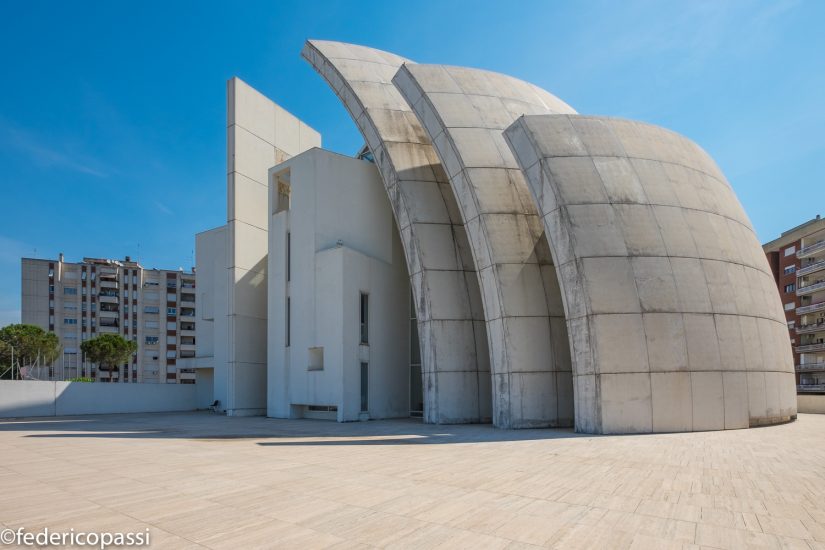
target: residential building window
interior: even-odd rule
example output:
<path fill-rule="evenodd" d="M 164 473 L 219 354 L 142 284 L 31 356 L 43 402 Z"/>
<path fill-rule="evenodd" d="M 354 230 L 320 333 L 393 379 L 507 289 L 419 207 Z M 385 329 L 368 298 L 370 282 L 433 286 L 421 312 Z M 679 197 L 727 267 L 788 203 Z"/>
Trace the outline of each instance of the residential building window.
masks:
<path fill-rule="evenodd" d="M 795 327 L 795 320 L 794 320 L 786 322 L 789 329 L 794 329 Z"/>
<path fill-rule="evenodd" d="M 176 294 L 172 293 L 168 293 L 167 296 L 167 301 L 171 302 L 175 302 L 176 300 Z"/>
<path fill-rule="evenodd" d="M 360 295 L 360 344 L 369 344 L 369 305 L 368 294 L 362 292 Z"/>
<path fill-rule="evenodd" d="M 797 286 L 793 283 L 791 284 L 785 285 L 784 289 L 785 293 L 791 293 L 795 291 L 796 287 Z"/>
<path fill-rule="evenodd" d="M 159 307 L 157 306 L 145 306 L 144 309 L 144 313 L 151 314 L 155 314 L 159 313 Z"/>
<path fill-rule="evenodd" d="M 176 336 L 167 336 L 166 343 L 170 345 L 174 345 L 177 343 Z"/>
<path fill-rule="evenodd" d="M 360 362 L 360 412 L 368 412 L 368 390 L 369 386 L 368 379 L 368 363 L 364 362 Z"/>
<path fill-rule="evenodd" d="M 49 285 L 49 291 L 50 293 L 54 293 L 54 289 L 55 289 L 54 285 Z"/>
<path fill-rule="evenodd" d="M 159 338 L 160 337 L 154 336 L 146 336 L 145 339 L 145 344 L 149 345 L 153 345 L 158 344 Z"/>
<path fill-rule="evenodd" d="M 169 359 L 175 359 L 176 357 L 176 352 L 172 350 L 166 352 L 166 358 Z"/>
<path fill-rule="evenodd" d="M 71 318 L 65 318 L 64 317 L 63 322 L 65 325 L 76 325 L 77 323 L 77 319 Z"/>
<path fill-rule="evenodd" d="M 795 303 L 793 302 L 789 302 L 791 303 L 786 303 L 784 306 L 784 310 L 786 311 L 790 311 L 794 309 L 795 309 Z"/>
<path fill-rule="evenodd" d="M 64 295 L 77 295 L 77 289 L 72 287 L 65 287 L 64 290 Z"/>
<path fill-rule="evenodd" d="M 144 326 L 147 329 L 156 329 L 160 326 L 159 325 L 157 321 L 147 321 L 149 320 L 145 321 Z"/>
<path fill-rule="evenodd" d="M 787 275 L 794 273 L 796 270 L 796 265 L 794 264 L 795 265 L 790 265 L 785 267 L 784 270 L 784 274 Z"/>
<path fill-rule="evenodd" d="M 168 307 L 167 310 L 167 315 L 170 316 L 175 316 L 177 313 L 177 308 L 173 307 Z"/>
<path fill-rule="evenodd" d="M 175 322 L 167 322 L 166 326 L 167 330 L 176 330 L 177 326 Z"/>
<path fill-rule="evenodd" d="M 786 248 L 784 251 L 784 255 L 785 257 L 790 256 L 796 253 L 796 249 L 795 246 L 793 246 Z"/>

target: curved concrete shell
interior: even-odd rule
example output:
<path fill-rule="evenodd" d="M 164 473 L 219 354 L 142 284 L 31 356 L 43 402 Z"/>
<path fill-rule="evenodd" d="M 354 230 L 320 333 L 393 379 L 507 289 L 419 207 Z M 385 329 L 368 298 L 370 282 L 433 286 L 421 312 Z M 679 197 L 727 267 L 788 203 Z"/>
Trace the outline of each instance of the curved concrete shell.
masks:
<path fill-rule="evenodd" d="M 450 185 L 428 138 L 417 119 L 391 82 L 391 78 L 402 64 L 410 61 L 395 55 L 366 47 L 327 41 L 308 41 L 301 54 L 329 84 L 344 104 L 372 152 L 383 179 L 402 238 L 413 290 L 421 348 L 425 420 L 432 423 L 479 422 L 489 420 L 491 415 L 491 388 L 489 360 L 478 279 L 469 251 L 468 239 Z"/>
<path fill-rule="evenodd" d="M 789 420 L 796 414 L 795 381 L 784 313 L 771 272 L 751 224 L 727 181 L 710 157 L 692 141 L 662 128 L 625 120 L 569 115 L 522 116 L 504 134 L 525 175 L 541 212 L 559 275 L 572 347 L 577 431 L 600 433 L 673 432 L 740 428 Z"/>
<path fill-rule="evenodd" d="M 541 221 L 520 170 L 502 136 L 502 130 L 523 114 L 576 113 L 569 106 L 549 93 L 530 84 L 504 75 L 466 68 L 435 65 L 405 64 L 392 80 L 424 126 L 447 173 L 469 235 L 474 262 L 479 272 L 493 375 L 493 423 L 500 427 L 518 428 L 573 425 L 573 394 L 568 340 L 558 283 Z"/>

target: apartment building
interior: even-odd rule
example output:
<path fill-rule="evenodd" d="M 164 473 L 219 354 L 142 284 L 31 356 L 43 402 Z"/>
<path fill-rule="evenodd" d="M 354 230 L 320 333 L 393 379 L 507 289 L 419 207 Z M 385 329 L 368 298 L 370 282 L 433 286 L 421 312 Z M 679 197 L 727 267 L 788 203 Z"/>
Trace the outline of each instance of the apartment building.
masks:
<path fill-rule="evenodd" d="M 63 348 L 62 355 L 55 366 L 63 376 L 93 376 L 97 381 L 129 383 L 194 383 L 196 288 L 194 271 L 148 269 L 127 257 L 123 260 L 85 258 L 80 262 L 67 262 L 61 253 L 57 260 L 22 258 L 22 322 L 39 326 L 57 335 Z M 119 334 L 138 343 L 137 353 L 116 371 L 99 370 L 82 356 L 80 343 L 102 334 Z"/>
<path fill-rule="evenodd" d="M 779 238 L 764 245 L 764 249 L 774 274 L 784 306 L 795 363 L 798 392 L 825 392 L 825 220 L 819 216 L 799 226 L 784 232 Z"/>

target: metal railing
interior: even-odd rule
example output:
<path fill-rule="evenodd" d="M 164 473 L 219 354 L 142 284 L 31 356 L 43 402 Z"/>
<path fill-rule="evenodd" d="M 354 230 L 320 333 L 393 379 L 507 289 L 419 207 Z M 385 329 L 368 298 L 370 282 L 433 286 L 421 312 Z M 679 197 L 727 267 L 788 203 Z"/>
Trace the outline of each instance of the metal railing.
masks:
<path fill-rule="evenodd" d="M 820 290 L 825 289 L 825 280 L 822 280 L 802 287 L 798 287 L 796 291 L 796 295 L 799 296 L 812 293 Z"/>
<path fill-rule="evenodd" d="M 819 362 L 815 363 L 800 364 L 795 366 L 796 371 L 825 371 L 825 362 Z"/>
<path fill-rule="evenodd" d="M 825 238 L 813 244 L 801 249 L 797 253 L 797 258 L 801 258 L 810 254 L 816 252 L 820 250 L 825 250 Z"/>
<path fill-rule="evenodd" d="M 800 384 L 796 386 L 798 392 L 816 392 L 825 391 L 825 384 Z"/>
<path fill-rule="evenodd" d="M 796 352 L 799 353 L 825 351 L 825 343 L 815 343 L 802 345 L 796 347 Z"/>
<path fill-rule="evenodd" d="M 804 326 L 800 326 L 795 329 L 796 334 L 807 334 L 812 333 L 821 332 L 825 331 L 825 323 L 820 323 L 818 324 L 813 324 Z"/>
<path fill-rule="evenodd" d="M 825 260 L 821 260 L 823 261 L 816 262 L 812 264 L 809 264 L 798 269 L 796 272 L 797 275 L 800 276 L 812 273 L 820 270 L 825 268 Z"/>
<path fill-rule="evenodd" d="M 796 308 L 796 314 L 803 314 L 812 312 L 816 311 L 825 310 L 825 301 L 821 302 Z"/>

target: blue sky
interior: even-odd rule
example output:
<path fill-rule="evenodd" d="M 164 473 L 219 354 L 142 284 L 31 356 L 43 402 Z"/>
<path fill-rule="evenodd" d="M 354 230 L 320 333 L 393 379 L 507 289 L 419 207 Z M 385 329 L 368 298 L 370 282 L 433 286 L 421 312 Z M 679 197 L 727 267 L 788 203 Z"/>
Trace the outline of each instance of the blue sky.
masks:
<path fill-rule="evenodd" d="M 19 320 L 20 256 L 55 257 L 62 251 L 72 261 L 88 256 L 121 258 L 128 254 L 155 268 L 190 267 L 195 233 L 222 224 L 225 219 L 225 81 L 236 74 L 322 133 L 325 147 L 352 155 L 361 145 L 358 133 L 334 95 L 298 55 L 306 38 L 342 40 L 382 48 L 418 61 L 479 67 L 518 76 L 553 92 L 582 113 L 629 117 L 669 127 L 697 141 L 716 159 L 738 193 L 763 242 L 774 238 L 783 230 L 825 212 L 825 182 L 821 173 L 825 152 L 825 1 L 591 1 L 585 2 L 387 1 L 327 2 L 256 1 L 26 2 L 17 0 L 0 5 L 0 43 L 3 83 L 0 87 L 0 326 Z"/>

